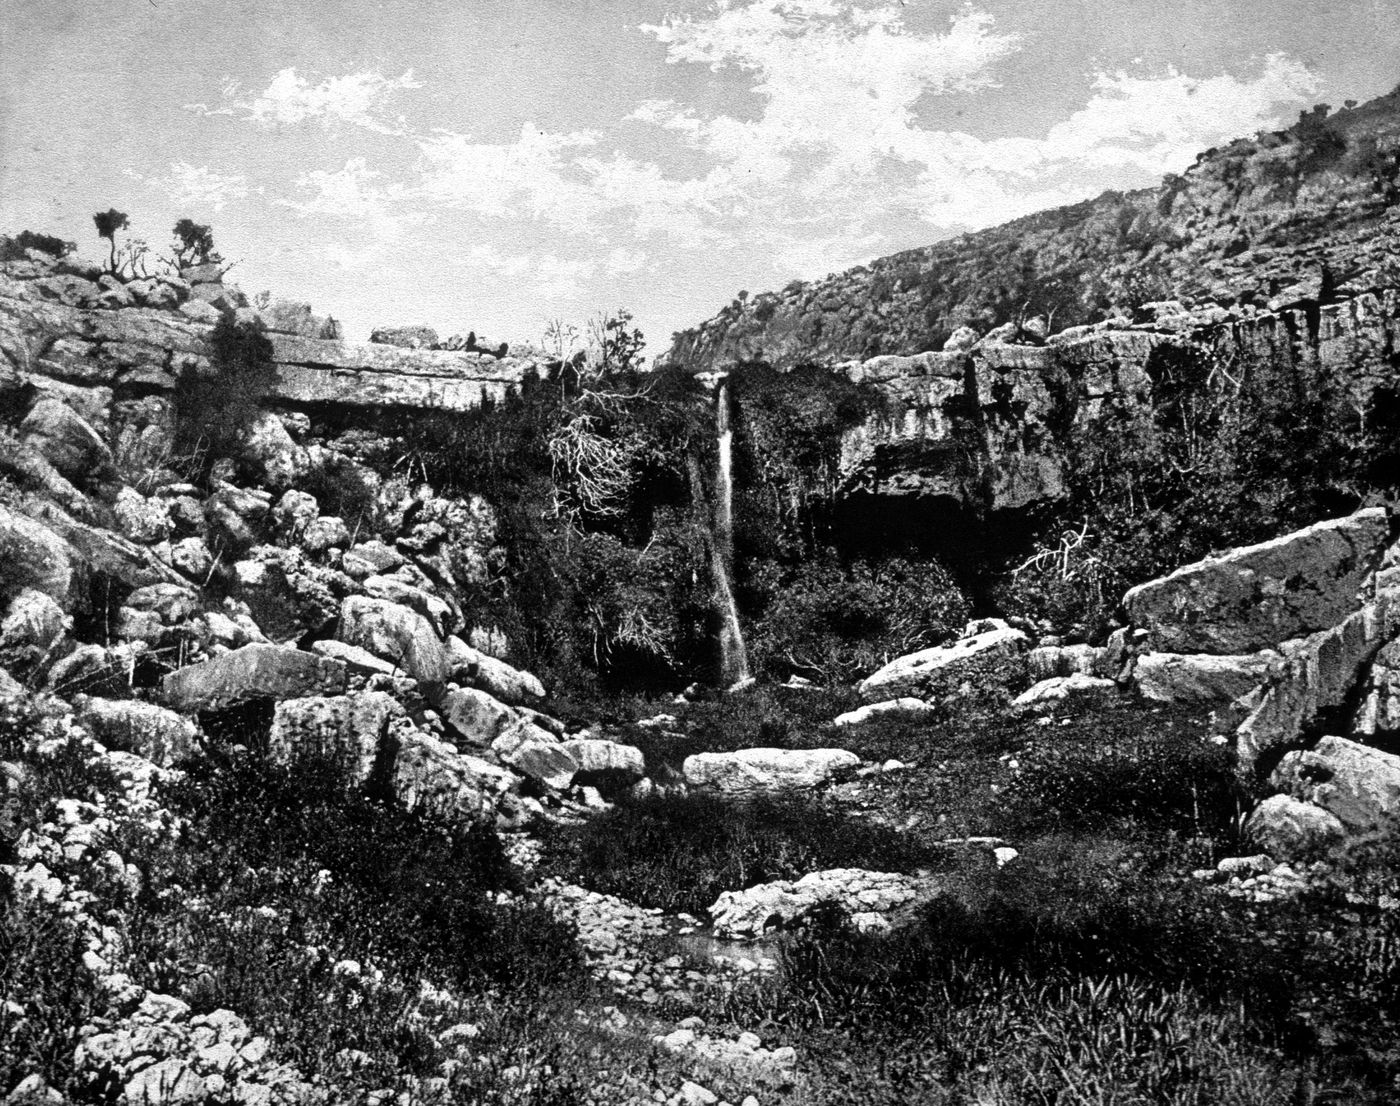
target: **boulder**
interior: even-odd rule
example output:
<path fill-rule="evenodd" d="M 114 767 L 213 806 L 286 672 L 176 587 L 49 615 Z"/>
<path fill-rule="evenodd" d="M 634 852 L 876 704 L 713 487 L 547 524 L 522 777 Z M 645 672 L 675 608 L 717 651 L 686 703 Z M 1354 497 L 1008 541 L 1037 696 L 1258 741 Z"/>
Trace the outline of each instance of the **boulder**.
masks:
<path fill-rule="evenodd" d="M 292 487 L 303 481 L 310 470 L 310 460 L 306 449 L 294 441 L 280 418 L 271 412 L 263 411 L 255 417 L 242 441 L 241 456 L 256 480 L 273 489 Z"/>
<path fill-rule="evenodd" d="M 452 608 L 439 597 L 393 576 L 371 575 L 360 582 L 365 593 L 373 598 L 381 599 L 410 608 L 430 621 L 439 635 L 445 635 L 453 616 Z M 461 679 L 456 675 L 457 667 L 454 663 L 453 670 L 453 679 Z M 447 645 L 451 653 L 451 639 L 448 639 Z"/>
<path fill-rule="evenodd" d="M 1027 666 L 1032 679 L 1041 680 L 1078 674 L 1091 675 L 1102 675 L 1098 670 L 1105 649 L 1084 644 L 1065 646 L 1048 645 L 1031 649 L 1027 655 Z"/>
<path fill-rule="evenodd" d="M 881 702 L 904 697 L 927 698 L 960 679 L 981 663 L 1015 656 L 1023 652 L 1029 644 L 1028 636 L 999 620 L 989 619 L 970 625 L 964 637 L 950 645 L 935 647 L 901 657 L 887 664 L 858 685 L 858 693 L 868 702 Z"/>
<path fill-rule="evenodd" d="M 298 640 L 309 632 L 322 632 L 336 620 L 342 605 L 333 587 L 334 574 L 327 578 L 326 571 L 305 563 L 298 551 L 274 546 L 259 546 L 250 551 L 248 558 L 237 562 L 234 567 L 240 595 L 247 603 L 253 618 L 269 639 L 282 643 Z"/>
<path fill-rule="evenodd" d="M 1182 567 L 1169 576 L 1134 587 L 1122 601 L 1134 625 L 1149 631 L 1152 650 L 1177 653 L 1246 654 L 1334 626 L 1356 609 L 1359 588 L 1380 560 L 1389 538 L 1390 522 L 1383 508 L 1370 508 L 1340 519 L 1330 520 L 1258 545 L 1241 548 Z"/>
<path fill-rule="evenodd" d="M 518 716 L 512 709 L 482 690 L 454 688 L 444 694 L 438 704 L 438 710 L 444 721 L 461 739 L 472 744 L 487 747 L 518 720 Z"/>
<path fill-rule="evenodd" d="M 914 720 L 927 717 L 935 713 L 936 709 L 933 705 L 917 698 L 906 697 L 880 702 L 867 704 L 854 710 L 839 715 L 833 720 L 833 724 L 839 727 L 859 725 L 877 718 L 891 718 L 899 720 Z"/>
<path fill-rule="evenodd" d="M 604 739 L 579 738 L 565 741 L 561 746 L 577 765 L 576 782 L 591 786 L 631 784 L 645 775 L 644 755 L 636 747 Z"/>
<path fill-rule="evenodd" d="M 769 930 L 789 927 L 809 914 L 819 904 L 833 904 L 858 928 L 866 931 L 887 929 L 912 915 L 917 907 L 935 896 L 939 888 L 931 882 L 896 873 L 874 872 L 851 867 L 814 872 L 796 881 L 776 881 L 721 895 L 709 909 L 715 936 L 727 939 L 750 939 L 763 936 Z"/>
<path fill-rule="evenodd" d="M 133 684 L 136 664 L 143 651 L 143 647 L 124 644 L 108 647 L 91 644 L 80 645 L 49 668 L 46 681 L 47 688 L 55 694 L 65 699 L 84 693 L 91 695 L 115 698 L 130 691 Z"/>
<path fill-rule="evenodd" d="M 540 680 L 529 672 L 515 668 L 500 660 L 468 645 L 455 635 L 447 640 L 452 666 L 452 678 L 458 682 L 478 688 L 507 703 L 520 704 L 539 701 L 545 697 L 545 689 Z"/>
<path fill-rule="evenodd" d="M 114 471 L 114 461 L 111 449 L 94 428 L 67 404 L 56 398 L 46 397 L 38 400 L 21 423 L 19 428 L 22 439 L 31 446 L 63 476 L 79 487 L 88 487 L 98 481 L 110 478 Z"/>
<path fill-rule="evenodd" d="M 170 550 L 170 563 L 178 571 L 187 578 L 202 584 L 208 580 L 214 563 L 213 557 L 203 539 L 193 536 L 181 539 L 173 543 Z"/>
<path fill-rule="evenodd" d="M 173 528 L 168 502 L 159 498 L 148 498 L 129 487 L 123 487 L 117 494 L 114 508 L 119 530 L 125 538 L 143 545 L 155 544 L 170 538 Z"/>
<path fill-rule="evenodd" d="M 164 677 L 161 690 L 166 703 L 181 712 L 221 709 L 254 699 L 284 700 L 319 695 L 337 695 L 345 692 L 347 672 L 344 663 L 291 648 L 268 644 L 249 644 L 207 661 L 182 668 Z"/>
<path fill-rule="evenodd" d="M 1312 749 L 1290 752 L 1284 755 L 1269 782 L 1281 792 L 1320 808 L 1334 816 L 1351 837 L 1392 832 L 1400 822 L 1400 757 L 1342 737 L 1325 736 Z"/>
<path fill-rule="evenodd" d="M 197 729 L 191 722 L 176 712 L 151 703 L 129 700 L 115 700 L 92 697 L 81 697 L 75 701 L 75 716 L 99 742 L 110 748 L 136 754 L 162 767 L 169 767 L 196 755 L 199 750 Z"/>
<path fill-rule="evenodd" d="M 492 742 L 492 750 L 502 762 L 523 775 L 553 789 L 564 790 L 571 785 L 579 765 L 551 733 L 523 719 L 518 719 Z"/>
<path fill-rule="evenodd" d="M 61 606 L 68 608 L 73 578 L 75 553 L 71 546 L 52 530 L 29 517 L 15 513 L 0 502 L 0 599 L 8 599 L 24 589 L 33 588 L 48 595 Z"/>
<path fill-rule="evenodd" d="M 390 781 L 391 790 L 399 802 L 409 811 L 421 811 L 458 824 L 489 822 L 493 817 L 496 797 L 514 782 L 508 773 L 478 758 L 460 755 L 449 745 L 408 727 L 399 726 Z"/>
<path fill-rule="evenodd" d="M 410 676 L 429 688 L 439 687 L 448 681 L 451 671 L 450 658 L 447 649 L 428 620 L 413 610 L 395 603 L 366 596 L 349 596 L 342 603 L 338 639 L 396 664 Z"/>
<path fill-rule="evenodd" d="M 682 768 L 684 779 L 690 786 L 740 796 L 814 788 L 856 768 L 861 761 L 854 753 L 839 749 L 794 750 L 770 748 L 753 748 L 732 752 L 695 754 L 685 759 Z"/>
<path fill-rule="evenodd" d="M 362 579 L 374 575 L 391 573 L 406 563 L 406 558 L 395 549 L 376 539 L 371 541 L 355 544 L 347 551 L 344 561 L 344 571 L 355 578 Z"/>
<path fill-rule="evenodd" d="M 1115 690 L 1117 686 L 1114 681 L 1077 672 L 1071 675 L 1052 677 L 1039 681 L 1015 698 L 1012 705 L 1020 707 L 1032 706 L 1039 707 L 1063 701 L 1073 695 L 1094 692 L 1106 692 Z"/>
<path fill-rule="evenodd" d="M 402 708 L 393 697 L 383 691 L 365 691 L 347 695 L 317 696 L 285 700 L 277 704 L 269 737 L 269 757 L 276 762 L 290 764 L 307 757 L 322 757 L 333 761 L 345 771 L 347 786 L 360 786 L 369 780 L 389 736 L 391 721 L 406 717 Z"/>
<path fill-rule="evenodd" d="M 275 525 L 280 533 L 289 540 L 298 541 L 309 525 L 319 517 L 319 505 L 314 496 L 296 489 L 288 489 L 281 497 L 272 511 L 272 517 Z"/>
<path fill-rule="evenodd" d="M 0 622 L 0 664 L 15 670 L 28 669 L 48 658 L 70 627 L 70 621 L 54 598 L 36 588 L 24 588 L 10 601 Z"/>
<path fill-rule="evenodd" d="M 305 528 L 301 536 L 301 547 L 307 552 L 313 554 L 322 554 L 332 548 L 344 549 L 350 545 L 350 531 L 343 519 L 335 516 L 324 516 L 311 521 Z"/>
<path fill-rule="evenodd" d="M 1246 700 L 1251 712 L 1236 732 L 1237 767 L 1246 782 L 1255 783 L 1256 765 L 1269 750 L 1297 746 L 1304 733 L 1325 713 L 1347 704 L 1363 670 L 1379 652 L 1382 646 L 1400 636 L 1400 595 L 1385 591 L 1331 629 L 1310 636 L 1276 669 L 1265 684 Z"/>
<path fill-rule="evenodd" d="M 376 675 L 391 675 L 397 670 L 394 665 L 377 657 L 363 649 L 333 640 L 319 640 L 311 643 L 310 650 L 318 655 L 344 662 L 350 674 L 365 677 Z"/>
<path fill-rule="evenodd" d="M 1260 685 L 1283 659 L 1282 655 L 1272 649 L 1256 653 L 1235 656 L 1149 652 L 1136 656 L 1132 679 L 1139 693 L 1149 700 L 1173 703 L 1228 703 L 1248 694 Z"/>
<path fill-rule="evenodd" d="M 1246 821 L 1245 831 L 1250 840 L 1274 858 L 1309 859 L 1323 856 L 1340 846 L 1346 838 L 1346 830 L 1337 817 L 1320 807 L 1285 794 L 1276 794 L 1259 803 Z"/>

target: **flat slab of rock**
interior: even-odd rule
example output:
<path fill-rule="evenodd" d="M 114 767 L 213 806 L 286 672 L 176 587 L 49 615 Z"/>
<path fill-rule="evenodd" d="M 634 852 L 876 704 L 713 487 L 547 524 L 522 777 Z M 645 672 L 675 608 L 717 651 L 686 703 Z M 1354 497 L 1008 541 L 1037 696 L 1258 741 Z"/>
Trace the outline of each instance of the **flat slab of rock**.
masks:
<path fill-rule="evenodd" d="M 1264 543 L 1241 548 L 1182 567 L 1169 576 L 1134 587 L 1122 600 L 1133 624 L 1148 631 L 1153 650 L 1178 653 L 1246 654 L 1334 626 L 1356 609 L 1358 589 L 1380 560 L 1389 539 L 1390 523 L 1384 508 L 1370 508 L 1340 519 L 1329 520 Z"/>
<path fill-rule="evenodd" d="M 1275 667 L 1283 662 L 1282 655 L 1272 650 L 1236 656 L 1150 652 L 1137 655 L 1132 679 L 1141 696 L 1154 701 L 1173 703 L 1227 703 L 1246 695 L 1260 685 Z"/>
<path fill-rule="evenodd" d="M 988 619 L 967 628 L 972 632 L 950 645 L 931 648 L 897 658 L 858 684 L 858 692 L 869 704 L 907 697 L 928 697 L 978 663 L 1000 657 L 1016 656 L 1027 648 L 1029 640 L 1025 634 L 998 620 Z"/>
<path fill-rule="evenodd" d="M 685 782 L 691 786 L 737 796 L 749 796 L 767 793 L 814 788 L 859 767 L 860 759 L 854 753 L 839 749 L 794 750 L 770 748 L 754 748 L 731 752 L 695 754 L 685 759 L 682 769 Z"/>
<path fill-rule="evenodd" d="M 469 686 L 477 688 L 508 704 L 517 705 L 537 702 L 545 697 L 545 688 L 539 679 L 530 672 L 518 669 L 467 644 L 454 635 L 447 642 L 452 668 L 452 679 Z"/>
<path fill-rule="evenodd" d="M 915 720 L 935 713 L 935 708 L 923 700 L 911 697 L 905 697 L 882 702 L 867 704 L 854 710 L 839 715 L 833 720 L 833 724 L 840 727 L 858 725 L 877 718 L 889 718 L 907 720 Z"/>
<path fill-rule="evenodd" d="M 224 708 L 258 698 L 281 700 L 318 695 L 340 695 L 346 690 L 347 672 L 343 662 L 287 647 L 261 644 L 250 644 L 213 659 L 177 670 L 163 678 L 162 692 L 165 702 L 174 709 L 186 713 Z"/>
<path fill-rule="evenodd" d="M 819 903 L 833 903 L 843 911 L 857 928 L 868 931 L 888 929 L 913 908 L 937 894 L 937 884 L 901 874 L 842 868 L 814 872 L 796 881 L 774 881 L 740 891 L 723 893 L 709 909 L 716 937 L 732 939 L 753 939 L 772 929 L 785 928 L 808 914 Z"/>

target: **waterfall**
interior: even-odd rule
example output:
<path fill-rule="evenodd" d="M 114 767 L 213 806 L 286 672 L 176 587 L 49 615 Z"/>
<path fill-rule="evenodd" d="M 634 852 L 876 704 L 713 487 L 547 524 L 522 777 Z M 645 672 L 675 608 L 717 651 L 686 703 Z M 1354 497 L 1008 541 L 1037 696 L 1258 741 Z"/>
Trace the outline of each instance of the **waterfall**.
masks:
<path fill-rule="evenodd" d="M 733 556 L 733 538 L 732 429 L 730 423 L 730 398 L 728 376 L 719 378 L 716 393 L 716 432 L 718 457 L 713 514 L 713 526 L 710 554 L 716 609 L 719 620 L 720 674 L 725 687 L 749 680 L 748 660 L 732 586 Z"/>

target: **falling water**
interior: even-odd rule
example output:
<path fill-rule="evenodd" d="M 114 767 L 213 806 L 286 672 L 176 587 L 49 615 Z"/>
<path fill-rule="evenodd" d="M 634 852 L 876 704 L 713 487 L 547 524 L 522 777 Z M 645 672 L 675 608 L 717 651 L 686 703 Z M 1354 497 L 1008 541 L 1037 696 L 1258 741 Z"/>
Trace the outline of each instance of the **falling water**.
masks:
<path fill-rule="evenodd" d="M 723 376 L 718 383 L 716 394 L 716 426 L 718 461 L 715 495 L 713 538 L 710 544 L 711 565 L 719 623 L 720 671 L 722 680 L 727 687 L 749 679 L 748 661 L 732 587 L 733 539 L 732 430 L 730 424 L 730 400 L 728 378 Z"/>

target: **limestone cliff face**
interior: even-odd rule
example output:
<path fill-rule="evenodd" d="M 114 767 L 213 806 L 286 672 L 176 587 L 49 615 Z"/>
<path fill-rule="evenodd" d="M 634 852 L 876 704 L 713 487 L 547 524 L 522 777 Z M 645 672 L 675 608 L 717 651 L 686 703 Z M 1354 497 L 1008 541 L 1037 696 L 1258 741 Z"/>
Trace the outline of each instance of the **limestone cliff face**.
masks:
<path fill-rule="evenodd" d="M 1066 495 L 1066 470 L 1075 447 L 1094 436 L 1102 418 L 1152 410 L 1166 352 L 1194 353 L 1232 375 L 1241 388 L 1302 389 L 1321 378 L 1342 383 L 1343 403 L 1367 411 L 1377 389 L 1396 383 L 1395 358 L 1400 346 L 1400 295 L 1393 289 L 1318 307 L 1302 307 L 1241 317 L 1178 316 L 1159 324 L 1122 328 L 1108 323 L 1060 333 L 1042 347 L 983 341 L 969 350 L 880 357 L 842 364 L 836 369 L 872 388 L 880 398 L 875 413 L 842 437 L 839 473 L 841 494 L 942 500 L 978 511 L 1016 510 L 1053 503 Z"/>
<path fill-rule="evenodd" d="M 208 369 L 208 339 L 220 310 L 180 279 L 121 283 L 75 265 L 39 258 L 0 266 L 0 402 L 18 403 L 22 386 L 64 401 L 109 441 L 165 418 L 169 397 L 182 373 Z M 501 399 L 539 364 L 531 357 L 498 357 L 479 351 L 428 350 L 315 338 L 280 330 L 278 312 L 262 316 L 275 354 L 276 380 L 267 399 L 286 408 L 317 406 L 433 408 L 462 411 Z M 252 308 L 238 308 L 252 318 Z"/>
<path fill-rule="evenodd" d="M 1339 113 L 1308 112 L 1289 130 L 1263 134 L 1206 152 L 1185 173 L 1168 177 L 1158 188 L 1114 194 L 874 261 L 843 273 L 736 300 L 709 321 L 677 335 L 665 360 L 694 372 L 716 370 L 732 362 L 764 359 L 778 368 L 939 349 L 954 328 L 969 324 L 985 331 L 1022 313 L 1050 315 L 1059 327 L 1095 322 L 1122 308 L 1154 300 L 1268 306 L 1277 297 L 1300 298 L 1300 280 L 1317 296 L 1324 260 L 1339 286 L 1359 290 L 1384 284 L 1397 239 L 1396 205 L 1400 200 L 1400 96 L 1393 94 Z"/>

